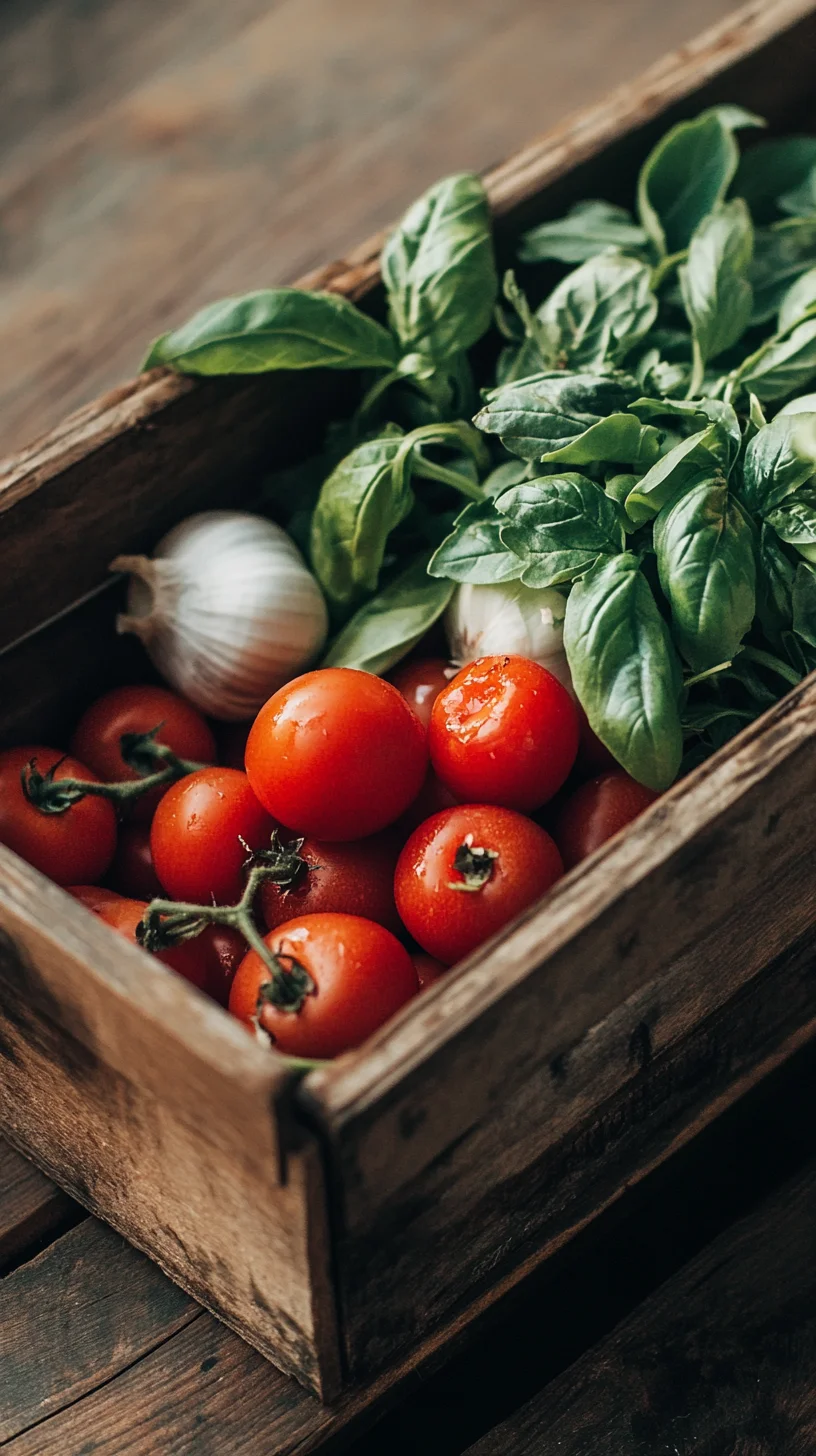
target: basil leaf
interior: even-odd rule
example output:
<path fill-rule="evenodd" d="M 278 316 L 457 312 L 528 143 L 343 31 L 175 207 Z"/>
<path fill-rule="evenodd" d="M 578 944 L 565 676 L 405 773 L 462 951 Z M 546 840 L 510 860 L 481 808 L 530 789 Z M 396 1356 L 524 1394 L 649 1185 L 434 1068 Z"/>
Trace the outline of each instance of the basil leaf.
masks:
<path fill-rule="evenodd" d="M 722 463 L 724 430 L 713 421 L 704 429 L 679 442 L 665 453 L 639 481 L 626 500 L 625 510 L 636 525 L 644 524 L 676 496 L 704 478 L 710 477 Z"/>
<path fill-rule="evenodd" d="M 729 468 L 737 456 L 741 445 L 741 434 L 738 416 L 731 405 L 717 399 L 701 398 L 694 400 L 663 399 L 642 397 L 629 404 L 629 411 L 642 420 L 676 418 L 694 420 L 706 419 L 722 428 L 716 444 L 712 435 L 711 449 L 722 464 Z"/>
<path fill-rule="evenodd" d="M 408 482 L 410 470 L 398 472 L 394 467 L 403 439 L 402 432 L 393 426 L 389 435 L 360 444 L 337 465 L 324 483 L 312 518 L 311 539 L 311 559 L 314 571 L 327 596 L 335 603 L 348 603 L 376 589 L 388 535 L 408 514 L 414 501 Z"/>
<path fill-rule="evenodd" d="M 787 402 L 778 412 L 776 418 L 784 417 L 804 413 L 816 413 L 816 394 L 810 394 L 797 397 Z"/>
<path fill-rule="evenodd" d="M 523 233 L 518 252 L 519 259 L 529 263 L 552 259 L 571 264 L 580 263 L 612 247 L 632 251 L 643 247 L 648 241 L 645 229 L 636 224 L 626 209 L 599 200 L 576 203 L 563 218 L 541 224 Z"/>
<path fill-rule="evenodd" d="M 377 595 L 361 606 L 335 639 L 321 665 L 352 667 L 378 674 L 384 673 L 410 651 L 444 612 L 455 589 L 453 581 L 429 578 L 426 567 L 427 557 L 421 556 Z"/>
<path fill-rule="evenodd" d="M 803 388 L 816 374 L 816 317 L 802 322 L 783 338 L 774 338 L 747 359 L 737 372 L 736 383 L 750 389 L 762 403 L 782 398 Z"/>
<path fill-rule="evenodd" d="M 660 584 L 672 610 L 673 636 L 682 655 L 696 673 L 732 658 L 754 619 L 756 600 L 756 570 L 752 530 L 722 477 L 701 482 L 656 516 L 654 538 Z"/>
<path fill-rule="evenodd" d="M 807 559 L 816 560 L 816 491 L 800 489 L 794 494 L 789 496 L 776 508 L 768 512 L 767 521 L 782 541 L 793 546 Z"/>
<path fill-rule="evenodd" d="M 763 630 L 773 643 L 778 642 L 780 633 L 791 626 L 793 615 L 792 598 L 796 569 L 776 534 L 766 521 L 761 526 L 757 579 L 757 611 Z"/>
<path fill-rule="evenodd" d="M 496 502 L 498 511 L 507 518 L 501 526 L 501 542 L 525 562 L 521 581 L 532 587 L 553 586 L 570 580 L 593 565 L 599 555 L 618 553 L 623 550 L 625 541 L 619 509 L 600 487 L 579 473 L 544 477 L 509 489 Z"/>
<path fill-rule="evenodd" d="M 691 121 L 681 122 L 665 134 L 648 157 L 641 171 L 638 184 L 638 212 L 643 225 L 661 257 L 685 251 L 697 227 L 724 197 L 737 168 L 739 154 L 731 129 L 713 109 Z"/>
<path fill-rule="evenodd" d="M 782 194 L 788 193 L 800 186 L 816 163 L 816 138 L 809 136 L 791 136 L 762 140 L 753 146 L 741 157 L 732 188 L 733 194 L 745 199 L 755 219 L 761 222 L 770 221 L 776 214 L 778 200 Z"/>
<path fill-rule="evenodd" d="M 810 565 L 800 560 L 796 570 L 792 595 L 792 624 L 794 632 L 811 647 L 816 647 L 816 573 Z"/>
<path fill-rule="evenodd" d="M 388 295 L 390 323 L 405 352 L 417 352 L 442 360 L 468 349 L 490 328 L 498 290 L 489 204 L 480 178 L 467 173 L 449 177 L 429 189 L 407 212 L 386 243 L 381 256 L 382 273 Z"/>
<path fill-rule="evenodd" d="M 502 384 L 527 377 L 553 367 L 558 358 L 560 337 L 558 328 L 541 320 L 531 309 L 524 293 L 518 286 L 512 269 L 506 271 L 503 282 L 503 294 L 515 311 L 515 322 L 511 322 L 502 310 L 497 310 L 497 323 L 504 334 L 515 341 L 501 352 L 496 371 L 497 384 Z"/>
<path fill-rule="evenodd" d="M 781 301 L 777 323 L 778 332 L 785 332 L 816 311 L 816 267 L 807 270 L 789 287 Z"/>
<path fill-rule="evenodd" d="M 668 631 L 635 554 L 625 553 L 603 558 L 573 586 L 567 602 L 564 643 L 574 687 L 593 730 L 631 776 L 660 792 L 675 780 L 682 758 L 683 745 L 678 703 L 682 687 L 681 668 Z"/>
<path fill-rule="evenodd" d="M 658 459 L 660 444 L 660 433 L 651 426 L 643 426 L 630 414 L 621 412 L 612 414 L 593 425 L 569 444 L 542 454 L 540 458 L 542 463 L 557 463 L 581 465 L 603 462 L 633 465 L 645 470 Z"/>
<path fill-rule="evenodd" d="M 517 459 L 511 459 L 495 467 L 487 476 L 482 483 L 482 489 L 485 495 L 494 499 L 510 486 L 521 483 L 529 478 L 527 464 Z"/>
<path fill-rule="evenodd" d="M 795 187 L 778 198 L 778 204 L 782 211 L 795 216 L 803 217 L 816 215 L 816 167 L 811 167 L 810 173 Z"/>
<path fill-rule="evenodd" d="M 453 530 L 441 544 L 431 559 L 428 569 L 429 576 L 444 578 L 459 582 L 490 584 L 517 579 L 522 575 L 523 563 L 500 539 L 502 520 L 492 499 L 468 504 L 456 520 Z"/>
<path fill-rule="evenodd" d="M 747 444 L 743 465 L 743 498 L 750 511 L 763 515 L 781 503 L 816 472 L 816 465 L 799 452 L 797 441 L 803 416 L 791 415 L 780 415 L 761 428 Z"/>
<path fill-rule="evenodd" d="M 619 364 L 631 348 L 648 332 L 655 320 L 658 304 L 651 287 L 651 270 L 644 262 L 611 252 L 592 258 L 564 278 L 537 312 L 538 316 L 559 341 L 561 353 L 571 368 L 593 370 L 606 363 Z"/>
<path fill-rule="evenodd" d="M 749 280 L 753 286 L 754 300 L 751 322 L 755 324 L 765 323 L 776 315 L 792 282 L 816 262 L 816 219 L 790 219 L 766 229 L 756 229 L 754 240 L 754 254 L 749 273 Z"/>
<path fill-rule="evenodd" d="M 181 373 L 210 376 L 264 373 L 272 370 L 386 368 L 394 368 L 398 357 L 395 343 L 388 331 L 339 294 L 280 288 L 224 299 L 199 311 L 185 325 L 155 340 L 142 367 L 146 370 L 161 364 Z"/>
<path fill-rule="evenodd" d="M 701 222 L 691 238 L 687 264 L 679 270 L 683 301 L 693 336 L 695 367 L 691 392 L 698 393 L 705 364 L 738 341 L 748 325 L 752 309 L 753 293 L 745 275 L 752 255 L 753 229 L 749 213 L 743 200 L 738 198 L 719 207 Z"/>
<path fill-rule="evenodd" d="M 564 448 L 608 415 L 625 410 L 629 400 L 637 394 L 636 383 L 588 374 L 551 371 L 500 388 L 492 393 L 485 406 L 473 421 L 485 433 L 499 436 L 508 451 L 530 461 L 540 460 L 548 452 Z"/>

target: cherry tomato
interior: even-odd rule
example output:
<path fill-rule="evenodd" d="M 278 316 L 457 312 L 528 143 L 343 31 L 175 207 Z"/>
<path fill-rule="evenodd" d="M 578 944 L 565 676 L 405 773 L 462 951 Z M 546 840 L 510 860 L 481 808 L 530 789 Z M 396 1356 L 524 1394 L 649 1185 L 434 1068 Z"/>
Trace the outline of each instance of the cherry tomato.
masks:
<path fill-rule="evenodd" d="M 562 806 L 555 822 L 553 833 L 567 869 L 574 867 L 638 816 L 659 797 L 657 793 L 634 780 L 620 768 L 601 775 L 581 785 Z"/>
<path fill-rule="evenodd" d="M 116 849 L 117 831 L 115 810 L 109 800 L 91 795 L 79 800 L 63 813 L 44 813 L 28 801 L 22 788 L 21 773 L 33 759 L 39 772 L 44 774 L 56 764 L 55 780 L 70 777 L 98 783 L 97 776 L 79 761 L 62 755 L 58 750 L 40 746 L 24 746 L 0 753 L 0 841 L 60 885 L 91 884 L 105 875 Z"/>
<path fill-rule="evenodd" d="M 555 794 L 571 770 L 578 749 L 578 717 L 574 701 L 565 687 L 549 671 L 530 660 L 517 655 L 483 657 L 465 666 L 438 696 L 433 707 L 428 739 L 433 769 L 460 802 L 490 803 L 524 811 L 536 810 Z"/>
<path fill-rule="evenodd" d="M 415 831 L 401 853 L 395 876 L 396 904 L 406 929 L 423 950 L 447 966 L 461 959 L 542 895 L 563 875 L 561 856 L 550 835 L 531 820 L 514 811 L 491 805 L 460 805 L 433 816 Z"/>
<path fill-rule="evenodd" d="M 209 966 L 206 985 L 202 988 L 223 1007 L 228 1007 L 230 991 L 237 968 L 247 953 L 248 947 L 244 938 L 237 929 L 213 923 L 205 928 L 197 939 L 199 946 L 203 948 L 207 957 Z"/>
<path fill-rule="evenodd" d="M 440 691 L 449 683 L 455 672 L 444 659 L 435 658 L 407 661 L 389 673 L 389 679 L 407 701 L 427 731 L 429 725 L 433 704 Z"/>
<path fill-rule="evenodd" d="M 302 675 L 280 689 L 261 709 L 250 733 L 246 751 L 246 769 L 252 788 L 269 812 L 285 826 L 319 840 L 350 840 L 364 837 L 390 825 L 419 793 L 428 763 L 424 729 L 400 693 L 390 683 L 365 672 L 343 668 L 327 668 Z"/>
<path fill-rule="evenodd" d="M 583 708 L 578 702 L 577 706 L 579 721 L 579 744 L 577 766 L 585 774 L 597 774 L 608 768 L 618 769 L 619 765 L 610 751 L 597 736 L 591 726 Z"/>
<path fill-rule="evenodd" d="M 290 888 L 283 889 L 269 882 L 261 885 L 257 901 L 262 922 L 271 930 L 296 916 L 319 913 L 346 913 L 372 920 L 399 934 L 401 927 L 394 900 L 394 873 L 403 839 L 392 830 L 386 830 L 365 839 L 348 843 L 332 841 L 322 842 L 307 839 L 298 853 L 309 868 L 302 870 Z"/>
<path fill-rule="evenodd" d="M 245 883 L 243 867 L 251 851 L 268 845 L 274 823 L 255 797 L 246 775 L 235 769 L 216 767 L 198 770 L 173 784 L 158 805 L 151 829 L 150 845 L 156 872 L 167 894 L 175 899 L 203 904 L 234 904 L 240 899 Z"/>
<path fill-rule="evenodd" d="M 66 887 L 68 893 L 93 912 L 99 914 L 103 906 L 120 901 L 123 897 L 114 891 L 96 886 L 77 885 Z"/>
<path fill-rule="evenodd" d="M 201 990 L 208 991 L 212 973 L 210 953 L 200 936 L 157 953 L 156 957 Z M 139 944 L 136 934 L 137 928 L 147 908 L 147 902 L 128 898 L 122 898 L 100 906 L 96 912 L 100 918 L 133 944 Z"/>
<path fill-rule="evenodd" d="M 423 990 L 435 983 L 445 974 L 448 968 L 438 961 L 423 952 L 414 952 L 411 957 L 416 971 L 420 989 Z"/>
<path fill-rule="evenodd" d="M 387 929 L 364 918 L 343 914 L 312 914 L 292 919 L 268 934 L 264 942 L 281 961 L 285 973 L 301 967 L 307 971 L 317 989 L 306 996 L 298 1012 L 279 1009 L 268 997 L 272 984 L 269 971 L 255 951 L 250 951 L 239 967 L 230 993 L 229 1010 L 243 1022 L 258 1025 L 282 1052 L 309 1058 L 330 1058 L 359 1045 L 418 991 L 417 975 L 408 952 Z"/>
<path fill-rule="evenodd" d="M 397 827 L 405 840 L 422 823 L 433 814 L 455 805 L 456 798 L 434 773 L 433 769 L 429 768 L 420 792 L 399 820 Z"/>
<path fill-rule="evenodd" d="M 146 733 L 162 724 L 157 741 L 173 750 L 180 758 L 206 764 L 215 762 L 216 750 L 213 734 L 202 715 L 185 700 L 161 686 L 136 685 L 112 689 L 94 702 L 81 717 L 71 741 L 71 753 L 85 763 L 105 782 L 131 781 L 141 776 L 122 759 L 120 741 L 124 733 Z M 157 789 L 128 805 L 127 818 L 149 822 L 164 791 Z"/>
<path fill-rule="evenodd" d="M 224 766 L 244 770 L 246 744 L 252 725 L 250 721 L 239 723 L 220 723 L 215 725 L 218 762 Z"/>
<path fill-rule="evenodd" d="M 122 896 L 143 900 L 149 900 L 165 893 L 155 871 L 150 846 L 150 826 L 140 823 L 128 823 L 120 827 L 117 849 L 107 878 Z"/>

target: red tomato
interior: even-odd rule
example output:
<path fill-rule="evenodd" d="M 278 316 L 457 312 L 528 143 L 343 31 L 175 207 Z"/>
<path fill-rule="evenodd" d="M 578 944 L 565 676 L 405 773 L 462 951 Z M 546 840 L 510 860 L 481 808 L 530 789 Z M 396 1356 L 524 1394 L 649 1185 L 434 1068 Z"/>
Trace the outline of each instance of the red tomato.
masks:
<path fill-rule="evenodd" d="M 157 953 L 156 957 L 201 990 L 208 991 L 212 972 L 210 957 L 207 947 L 199 937 Z M 139 944 L 136 934 L 137 928 L 147 908 L 147 902 L 126 898 L 100 906 L 96 913 L 100 918 L 133 944 Z"/>
<path fill-rule="evenodd" d="M 330 1058 L 359 1045 L 418 991 L 417 975 L 408 952 L 388 930 L 364 918 L 342 914 L 317 914 L 294 918 L 266 935 L 265 944 L 282 960 L 284 972 L 300 966 L 308 972 L 317 990 L 306 996 L 298 1012 L 279 1009 L 264 994 L 272 984 L 268 969 L 255 951 L 250 951 L 240 965 L 230 993 L 229 1010 L 243 1022 L 258 1025 L 282 1052 L 308 1058 Z"/>
<path fill-rule="evenodd" d="M 405 839 L 422 823 L 433 814 L 454 806 L 457 801 L 452 793 L 439 779 L 430 767 L 421 789 L 416 798 L 400 818 L 397 827 Z"/>
<path fill-rule="evenodd" d="M 104 877 L 113 857 L 117 838 L 116 814 L 111 802 L 101 797 L 86 796 L 61 813 L 44 813 L 28 801 L 22 788 L 21 773 L 31 760 L 35 760 L 37 770 L 43 774 L 56 764 L 55 780 L 70 777 L 93 782 L 100 781 L 83 763 L 63 755 L 57 750 L 40 746 L 25 746 L 0 753 L 0 841 L 60 885 L 90 884 Z"/>
<path fill-rule="evenodd" d="M 420 989 L 423 990 L 435 983 L 445 974 L 448 968 L 438 961 L 423 952 L 414 952 L 411 957 L 416 971 Z"/>
<path fill-rule="evenodd" d="M 150 844 L 156 872 L 169 897 L 199 904 L 233 904 L 240 899 L 245 883 L 243 867 L 251 851 L 268 845 L 274 824 L 253 793 L 246 775 L 235 769 L 216 767 L 199 770 L 173 784 L 158 805 L 151 829 Z"/>
<path fill-rule="evenodd" d="M 261 919 L 269 931 L 297 916 L 319 913 L 346 913 L 375 921 L 398 935 L 401 927 L 394 900 L 394 872 L 403 840 L 391 829 L 365 839 L 348 843 L 306 840 L 298 853 L 310 868 L 301 871 L 292 887 L 283 889 L 269 882 L 261 885 L 257 900 Z"/>
<path fill-rule="evenodd" d="M 99 914 L 102 908 L 109 904 L 119 902 L 123 897 L 111 890 L 95 886 L 78 885 L 66 887 L 67 893 L 79 901 L 93 912 Z"/>
<path fill-rule="evenodd" d="M 634 780 L 620 768 L 590 780 L 578 788 L 561 807 L 552 831 L 567 869 L 575 866 L 638 816 L 659 797 L 657 793 Z"/>
<path fill-rule="evenodd" d="M 567 689 L 545 668 L 519 655 L 482 657 L 464 667 L 436 699 L 431 716 L 429 747 L 434 771 L 459 801 L 495 804 L 523 811 L 535 810 L 552 797 L 565 780 L 575 760 L 578 746 L 578 719 L 575 704 Z"/>
<path fill-rule="evenodd" d="M 71 752 L 88 765 L 105 782 L 131 781 L 141 776 L 122 759 L 120 741 L 124 733 L 146 733 L 162 724 L 157 741 L 173 750 L 180 758 L 202 763 L 214 763 L 216 754 L 215 739 L 203 716 L 186 701 L 166 688 L 149 685 L 135 685 L 112 689 L 94 702 L 81 717 L 71 741 Z M 164 790 L 158 789 L 129 805 L 127 817 L 146 822 L 150 820 Z"/>
<path fill-rule="evenodd" d="M 428 765 L 424 730 L 400 693 L 391 684 L 368 673 L 342 668 L 327 668 L 302 675 L 280 689 L 261 709 L 250 733 L 246 751 L 246 769 L 252 788 L 269 812 L 286 827 L 319 840 L 349 840 L 365 837 L 393 823 L 418 794 Z"/>
<path fill-rule="evenodd" d="M 234 928 L 213 923 L 203 930 L 197 940 L 207 956 L 209 967 L 206 985 L 202 988 L 223 1007 L 228 1007 L 230 991 L 237 968 L 247 953 L 248 947 L 244 937 Z"/>
<path fill-rule="evenodd" d="M 585 774 L 596 774 L 608 768 L 618 769 L 619 765 L 610 751 L 597 736 L 591 726 L 583 708 L 578 702 L 579 732 L 578 767 Z"/>
<path fill-rule="evenodd" d="M 246 742 L 252 726 L 250 721 L 240 723 L 222 723 L 216 724 L 216 731 L 218 762 L 224 766 L 235 768 L 244 771 Z"/>
<path fill-rule="evenodd" d="M 389 679 L 407 701 L 426 730 L 429 725 L 433 704 L 440 691 L 449 683 L 455 672 L 444 659 L 433 658 L 409 661 L 402 664 L 389 674 Z"/>
<path fill-rule="evenodd" d="M 125 897 L 146 900 L 165 895 L 155 870 L 150 847 L 150 826 L 140 823 L 127 823 L 120 828 L 116 853 L 108 877 L 118 892 Z"/>
<path fill-rule="evenodd" d="M 410 935 L 429 954 L 448 966 L 464 957 L 546 892 L 564 873 L 560 855 L 550 835 L 531 820 L 514 811 L 492 805 L 461 805 L 435 815 L 413 833 L 401 854 L 394 879 L 397 908 Z"/>

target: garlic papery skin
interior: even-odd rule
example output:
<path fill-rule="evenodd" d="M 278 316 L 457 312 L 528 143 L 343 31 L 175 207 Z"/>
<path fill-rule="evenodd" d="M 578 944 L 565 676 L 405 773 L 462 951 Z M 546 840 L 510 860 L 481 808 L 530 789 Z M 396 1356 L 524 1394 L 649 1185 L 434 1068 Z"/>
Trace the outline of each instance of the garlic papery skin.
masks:
<path fill-rule="evenodd" d="M 279 526 L 250 512 L 208 511 L 187 518 L 161 539 L 152 557 L 120 556 L 110 568 L 131 573 L 126 612 L 117 618 L 117 631 L 136 633 L 165 681 L 207 714 L 227 722 L 251 719 L 275 691 L 312 662 L 324 644 L 328 628 L 327 608 L 319 587 L 293 542 Z"/>
<path fill-rule="evenodd" d="M 563 646 L 563 630 L 567 599 L 554 588 L 530 588 L 517 581 L 491 585 L 463 583 L 455 592 L 444 619 L 451 661 L 459 667 L 482 656 L 498 654 L 516 654 L 532 659 L 548 669 L 571 690 L 571 680 Z"/>

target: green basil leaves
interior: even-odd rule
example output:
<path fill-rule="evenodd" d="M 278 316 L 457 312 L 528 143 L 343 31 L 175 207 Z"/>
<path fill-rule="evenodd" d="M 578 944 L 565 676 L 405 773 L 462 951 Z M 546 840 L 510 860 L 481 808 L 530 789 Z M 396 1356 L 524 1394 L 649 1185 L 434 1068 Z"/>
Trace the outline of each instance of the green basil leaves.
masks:
<path fill-rule="evenodd" d="M 736 109 L 712 108 L 694 120 L 680 123 L 669 131 L 652 151 L 641 172 L 638 188 L 638 209 L 641 221 L 659 255 L 664 257 L 683 252 L 688 247 L 697 228 L 724 198 L 738 166 L 739 153 L 733 134 L 734 126 L 757 124 L 757 119 Z"/>
<path fill-rule="evenodd" d="M 679 272 L 683 300 L 692 332 L 694 359 L 691 393 L 699 392 L 707 362 L 735 344 L 747 328 L 751 316 L 753 293 L 747 275 L 753 248 L 753 228 L 746 204 L 740 199 L 735 199 L 706 216 L 698 226 L 690 241 L 687 264 Z"/>
<path fill-rule="evenodd" d="M 552 259 L 570 264 L 580 263 L 610 248 L 616 248 L 630 252 L 642 249 L 648 240 L 646 230 L 634 222 L 630 213 L 625 209 L 599 200 L 576 203 L 564 218 L 538 225 L 523 235 L 519 249 L 519 258 L 524 262 L 531 263 Z"/>
<path fill-rule="evenodd" d="M 498 498 L 496 505 L 504 520 L 500 532 L 501 541 L 523 562 L 522 582 L 533 587 L 550 587 L 569 581 L 592 566 L 600 556 L 618 553 L 624 549 L 625 539 L 620 508 L 600 487 L 579 473 L 549 476 L 510 488 Z"/>
<path fill-rule="evenodd" d="M 384 674 L 415 645 L 444 612 L 454 591 L 454 581 L 430 578 L 427 571 L 427 556 L 419 556 L 378 594 L 360 607 L 334 640 L 322 664 L 326 666 L 352 667 L 378 674 Z"/>

